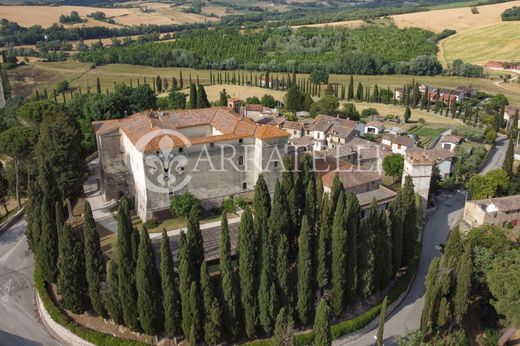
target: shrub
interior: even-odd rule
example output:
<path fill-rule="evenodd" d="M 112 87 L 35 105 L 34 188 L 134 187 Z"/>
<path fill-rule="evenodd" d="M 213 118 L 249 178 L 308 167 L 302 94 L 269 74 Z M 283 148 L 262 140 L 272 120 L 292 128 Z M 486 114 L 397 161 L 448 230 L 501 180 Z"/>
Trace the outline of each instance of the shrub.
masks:
<path fill-rule="evenodd" d="M 170 209 L 172 215 L 177 216 L 181 216 L 187 218 L 189 214 L 193 208 L 197 208 L 201 214 L 202 210 L 202 205 L 199 199 L 197 199 L 194 195 L 189 192 L 186 192 L 179 195 L 173 196 L 171 200 Z"/>
<path fill-rule="evenodd" d="M 247 205 L 247 203 L 244 197 L 240 196 L 236 198 L 236 203 L 241 209 L 245 209 Z"/>
<path fill-rule="evenodd" d="M 235 202 L 233 198 L 229 197 L 222 202 L 222 208 L 225 212 L 230 213 L 234 212 L 235 210 Z"/>
<path fill-rule="evenodd" d="M 142 225 L 148 229 L 150 229 L 158 227 L 159 225 L 158 221 L 154 218 L 153 218 L 146 220 L 146 222 Z"/>

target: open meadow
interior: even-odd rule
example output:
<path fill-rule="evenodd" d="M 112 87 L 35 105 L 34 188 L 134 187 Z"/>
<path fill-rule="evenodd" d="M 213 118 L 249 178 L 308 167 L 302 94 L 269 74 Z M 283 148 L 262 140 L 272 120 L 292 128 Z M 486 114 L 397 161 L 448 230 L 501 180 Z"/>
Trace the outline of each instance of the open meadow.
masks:
<path fill-rule="evenodd" d="M 461 59 L 468 63 L 483 64 L 490 60 L 511 61 L 520 59 L 520 22 L 503 22 L 497 24 L 466 31 L 456 34 L 440 42 L 442 48 L 443 56 L 442 61 L 450 62 L 456 59 Z"/>
<path fill-rule="evenodd" d="M 39 25 L 43 27 L 49 27 L 53 24 L 59 22 L 60 15 L 68 15 L 72 11 L 76 11 L 84 19 L 89 20 L 84 23 L 68 25 L 66 26 L 97 26 L 116 27 L 120 25 L 130 25 L 153 24 L 161 25 L 168 24 L 201 23 L 218 20 L 218 18 L 204 16 L 199 14 L 187 13 L 175 8 L 171 8 L 170 4 L 158 3 L 153 2 L 130 8 L 102 8 L 79 6 L 0 6 L 0 18 L 5 18 L 22 26 L 28 27 L 34 25 Z M 107 17 L 112 18 L 118 25 L 111 24 L 85 17 L 89 14 L 96 11 L 100 11 L 105 13 Z"/>
<path fill-rule="evenodd" d="M 46 87 L 50 92 L 60 80 L 68 80 L 72 88 L 86 91 L 88 86 L 95 87 L 97 79 L 99 79 L 103 90 L 112 90 L 115 83 L 122 82 L 129 84 L 131 79 L 135 86 L 138 78 L 142 82 L 146 78 L 149 83 L 158 75 L 171 81 L 172 76 L 178 78 L 181 70 L 186 85 L 191 75 L 194 82 L 198 75 L 200 83 L 209 84 L 209 70 L 198 70 L 186 68 L 158 68 L 147 66 L 140 66 L 120 64 L 114 64 L 101 66 L 91 69 L 90 64 L 73 61 L 65 61 L 63 62 L 33 62 L 8 71 L 9 78 L 15 93 L 26 96 L 33 94 L 37 89 L 42 90 Z M 394 88 L 410 82 L 414 79 L 419 82 L 428 83 L 437 87 L 453 88 L 459 86 L 465 86 L 472 85 L 480 90 L 493 94 L 502 93 L 508 97 L 513 104 L 520 104 L 520 86 L 517 82 L 507 83 L 498 83 L 500 75 L 494 74 L 492 79 L 438 76 L 379 75 L 374 76 L 362 75 L 354 75 L 355 83 L 360 82 L 364 85 Z M 344 75 L 330 75 L 329 82 L 347 84 L 350 76 Z M 309 78 L 304 74 L 299 74 L 296 78 Z M 279 74 L 280 79 L 287 74 Z M 259 71 L 252 74 L 260 75 Z M 322 93 L 326 87 L 322 86 Z M 274 74 L 273 79 L 278 75 Z M 249 71 L 245 72 L 249 76 Z M 244 97 L 239 95 L 235 97 Z"/>

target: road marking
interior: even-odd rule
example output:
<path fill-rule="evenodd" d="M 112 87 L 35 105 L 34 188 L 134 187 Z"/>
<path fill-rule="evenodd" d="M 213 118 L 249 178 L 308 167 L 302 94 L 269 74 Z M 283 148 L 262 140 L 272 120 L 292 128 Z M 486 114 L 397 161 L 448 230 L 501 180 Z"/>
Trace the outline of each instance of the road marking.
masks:
<path fill-rule="evenodd" d="M 24 240 L 26 236 L 24 234 L 23 237 L 19 240 L 15 246 L 14 246 L 0 258 L 0 263 L 5 263 L 5 260 L 8 259 L 11 255 L 18 247 Z"/>

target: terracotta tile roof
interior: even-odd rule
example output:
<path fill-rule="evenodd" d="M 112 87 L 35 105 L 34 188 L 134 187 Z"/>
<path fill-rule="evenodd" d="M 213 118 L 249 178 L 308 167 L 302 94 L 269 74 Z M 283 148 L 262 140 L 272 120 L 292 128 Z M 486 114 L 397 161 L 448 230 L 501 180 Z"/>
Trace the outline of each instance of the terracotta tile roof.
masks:
<path fill-rule="evenodd" d="M 383 128 L 384 124 L 383 122 L 379 121 L 371 121 L 366 124 L 366 126 L 370 126 L 378 128 Z"/>
<path fill-rule="evenodd" d="M 448 135 L 443 137 L 442 142 L 446 142 L 458 144 L 464 139 L 464 137 L 455 135 Z"/>
<path fill-rule="evenodd" d="M 271 125 L 257 125 L 249 119 L 242 119 L 222 106 L 212 108 L 188 110 L 179 110 L 164 112 L 140 112 L 123 119 L 92 122 L 96 135 L 103 135 L 118 129 L 126 135 L 135 146 L 147 134 L 153 135 L 154 131 L 169 130 L 174 131 L 197 126 L 209 125 L 223 134 L 191 138 L 187 141 L 192 144 L 214 142 L 249 137 L 255 137 L 261 139 L 270 139 L 288 137 L 289 133 Z M 181 139 L 182 135 L 177 136 L 173 133 L 156 135 L 147 142 L 146 147 L 137 149 L 147 151 L 156 151 L 161 140 L 169 140 L 173 148 L 187 145 L 186 140 Z"/>
<path fill-rule="evenodd" d="M 303 128 L 303 124 L 299 122 L 295 121 L 291 121 L 285 120 L 281 126 L 283 128 L 295 130 L 302 130 Z"/>
<path fill-rule="evenodd" d="M 486 210 L 489 206 L 494 205 L 496 209 L 501 212 L 505 212 L 515 210 L 520 210 L 520 195 L 515 195 L 511 196 L 486 199 L 469 201 L 466 203 L 474 203 L 479 206 L 483 209 Z"/>
<path fill-rule="evenodd" d="M 343 139 L 347 138 L 355 131 L 354 128 L 348 128 L 344 126 L 340 125 L 334 125 L 326 132 L 328 136 L 329 135 L 340 138 L 344 138 Z"/>
<path fill-rule="evenodd" d="M 379 204 L 383 203 L 387 203 L 393 200 L 397 194 L 393 191 L 381 185 L 380 185 L 378 189 L 356 194 L 361 208 L 369 207 L 374 198 Z"/>
<path fill-rule="evenodd" d="M 412 165 L 432 165 L 436 161 L 425 152 L 427 151 L 417 150 L 407 150 L 406 155 L 406 159 L 410 161 L 411 161 Z"/>
<path fill-rule="evenodd" d="M 411 137 L 405 136 L 398 136 L 391 134 L 386 134 L 381 138 L 389 140 L 393 143 L 407 146 L 413 143 L 413 139 Z"/>
<path fill-rule="evenodd" d="M 363 185 L 368 183 L 381 181 L 382 178 L 381 175 L 375 172 L 357 171 L 331 171 L 322 177 L 323 185 L 326 187 L 331 188 L 333 183 L 333 179 L 337 173 L 341 182 L 342 182 L 345 189 L 349 189 L 358 186 Z"/>
<path fill-rule="evenodd" d="M 413 155 L 418 158 L 422 155 L 426 157 L 432 161 L 436 161 L 438 163 L 445 160 L 456 157 L 456 154 L 446 149 L 439 148 L 427 150 L 422 148 L 415 147 L 407 149 L 407 154 Z"/>
<path fill-rule="evenodd" d="M 310 136 L 301 136 L 303 137 L 292 139 L 291 138 L 290 143 L 295 146 L 313 146 L 313 138 Z"/>
<path fill-rule="evenodd" d="M 272 139 L 276 138 L 289 137 L 289 133 L 277 127 L 268 125 L 260 125 L 256 127 L 256 130 L 254 134 L 254 137 L 260 139 Z"/>
<path fill-rule="evenodd" d="M 339 125 L 348 128 L 353 129 L 357 126 L 357 122 L 352 120 L 339 118 L 326 115 L 318 115 L 309 127 L 310 130 L 320 131 L 324 132 L 328 130 L 331 126 L 335 125 Z"/>

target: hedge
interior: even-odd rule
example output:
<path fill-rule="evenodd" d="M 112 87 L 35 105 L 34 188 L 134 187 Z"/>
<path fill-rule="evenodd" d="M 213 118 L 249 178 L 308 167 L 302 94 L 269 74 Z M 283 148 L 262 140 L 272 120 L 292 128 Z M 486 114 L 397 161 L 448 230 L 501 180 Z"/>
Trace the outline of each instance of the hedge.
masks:
<path fill-rule="evenodd" d="M 357 316 L 349 320 L 342 321 L 336 324 L 331 326 L 331 332 L 334 340 L 354 332 L 363 328 L 372 322 L 380 315 L 383 298 L 379 303 L 373 307 Z M 388 300 L 388 304 L 390 304 L 397 300 L 401 294 L 405 292 L 416 272 L 419 262 L 421 250 L 420 244 L 418 244 L 416 248 L 416 254 L 405 275 L 392 286 L 387 294 Z M 314 336 L 312 331 L 295 335 L 295 345 L 298 346 L 312 345 Z M 273 344 L 270 338 L 246 343 L 247 346 L 269 346 Z"/>
<path fill-rule="evenodd" d="M 96 345 L 111 346 L 137 346 L 148 345 L 144 343 L 119 338 L 93 330 L 82 326 L 74 322 L 70 318 L 63 314 L 61 310 L 55 303 L 48 293 L 47 286 L 44 280 L 39 266 L 35 263 L 34 270 L 34 284 L 42 301 L 45 308 L 53 320 L 81 338 Z"/>

